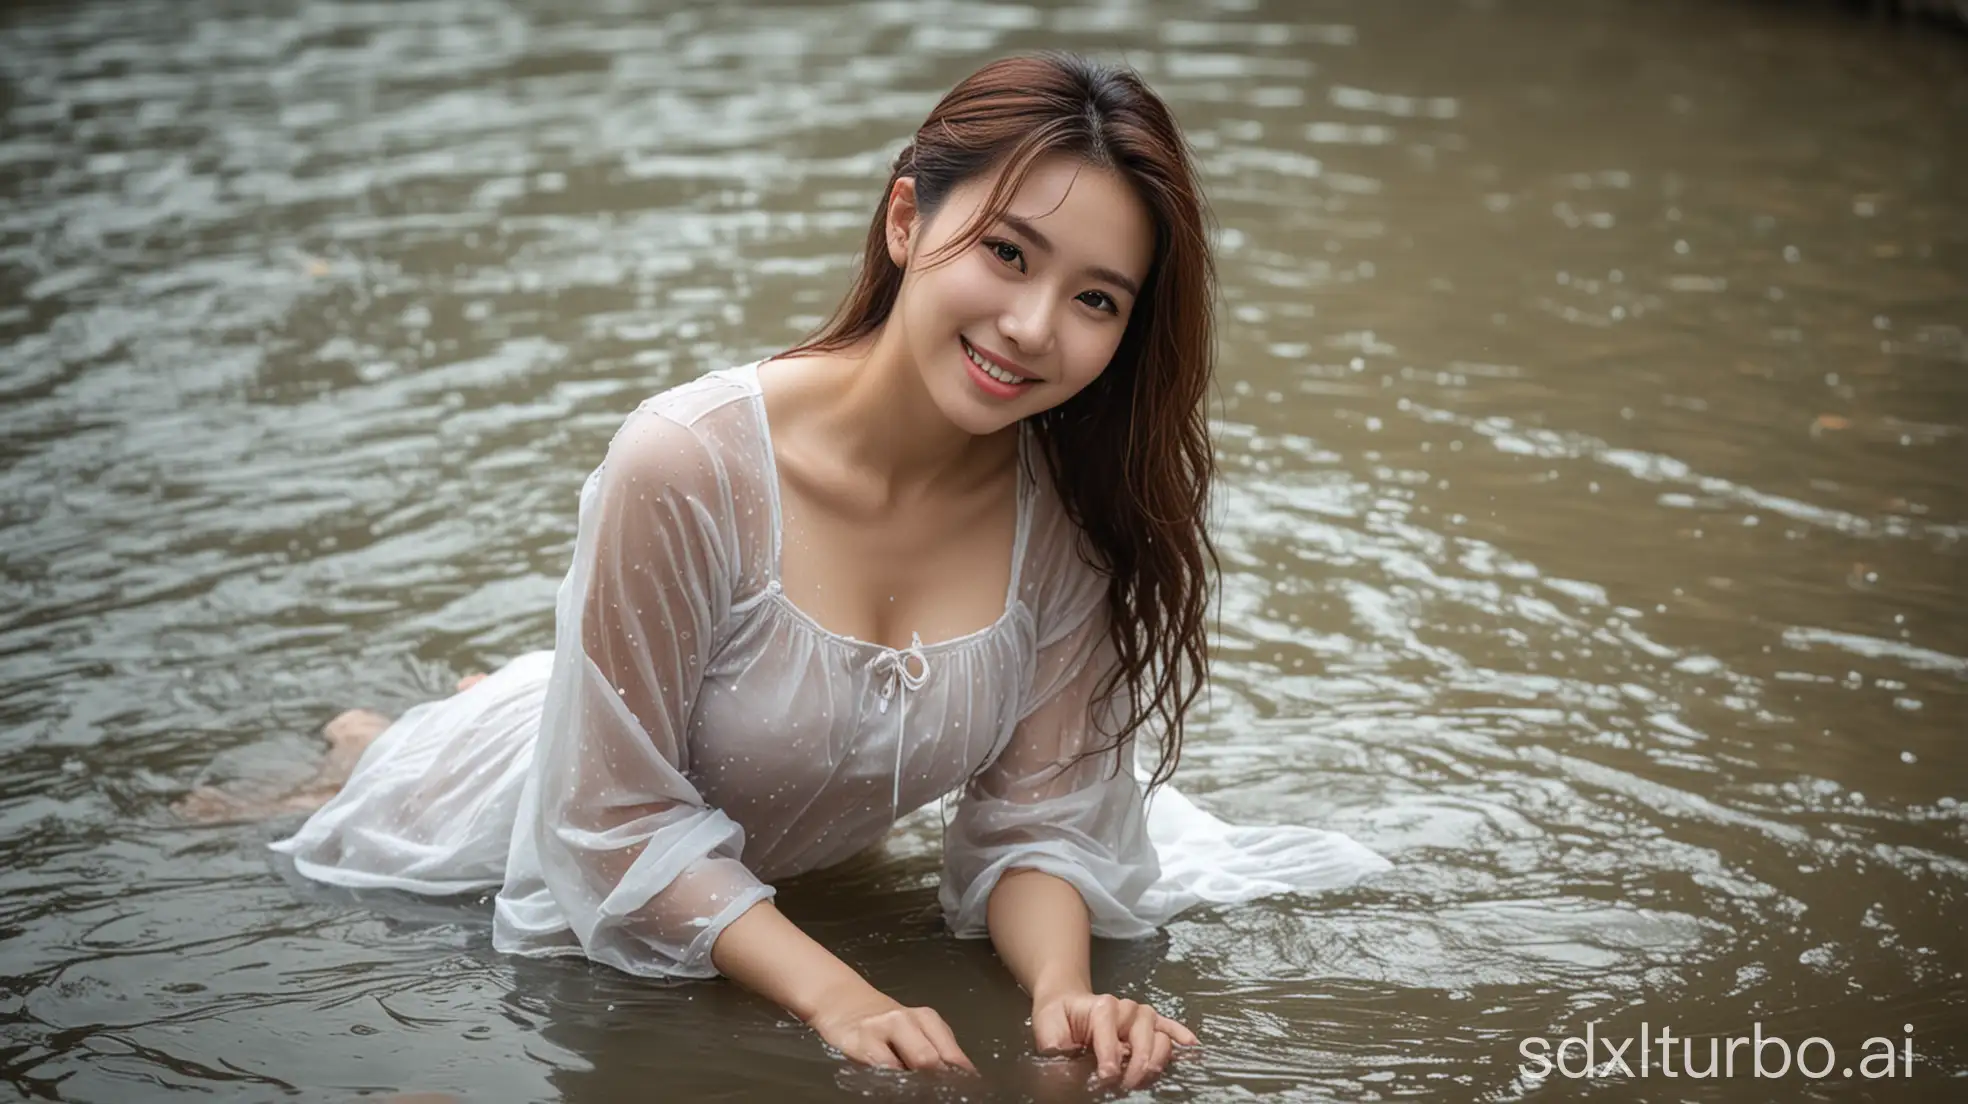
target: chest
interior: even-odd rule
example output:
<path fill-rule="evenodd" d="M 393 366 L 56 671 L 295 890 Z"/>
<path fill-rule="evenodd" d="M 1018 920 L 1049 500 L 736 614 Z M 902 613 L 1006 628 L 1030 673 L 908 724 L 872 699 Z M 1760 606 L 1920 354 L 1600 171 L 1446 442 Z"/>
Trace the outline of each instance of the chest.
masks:
<path fill-rule="evenodd" d="M 875 648 L 824 640 L 778 602 L 762 602 L 740 620 L 710 668 L 692 714 L 684 772 L 708 803 L 730 814 L 746 829 L 745 860 L 757 870 L 793 871 L 826 864 L 877 841 L 899 815 L 956 790 L 1008 742 L 1032 682 L 1033 622 L 1021 614 L 974 640 L 928 652 L 931 674 L 919 689 L 902 689 L 886 711 L 877 708 L 885 673 L 874 661 Z"/>
<path fill-rule="evenodd" d="M 965 494 L 885 508 L 858 506 L 837 488 L 784 473 L 780 480 L 781 536 L 779 576 L 787 599 L 830 632 L 898 649 L 908 647 L 914 634 L 927 645 L 975 633 L 992 625 L 1005 614 L 1020 512 L 1013 481 Z"/>

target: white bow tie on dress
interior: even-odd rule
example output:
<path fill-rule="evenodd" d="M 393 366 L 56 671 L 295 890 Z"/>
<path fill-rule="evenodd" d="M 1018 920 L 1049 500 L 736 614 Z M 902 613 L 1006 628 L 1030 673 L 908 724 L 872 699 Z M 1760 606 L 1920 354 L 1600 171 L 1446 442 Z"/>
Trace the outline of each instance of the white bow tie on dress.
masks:
<path fill-rule="evenodd" d="M 878 713 L 885 714 L 891 699 L 902 692 L 902 704 L 898 712 L 897 749 L 892 792 L 892 819 L 899 815 L 899 789 L 906 735 L 906 706 L 908 693 L 920 690 L 929 679 L 930 669 L 919 634 L 912 633 L 912 643 L 905 649 L 884 649 L 872 663 L 878 677 L 885 675 L 887 679 L 880 692 Z M 920 673 L 912 672 L 909 662 L 913 658 L 920 668 Z"/>

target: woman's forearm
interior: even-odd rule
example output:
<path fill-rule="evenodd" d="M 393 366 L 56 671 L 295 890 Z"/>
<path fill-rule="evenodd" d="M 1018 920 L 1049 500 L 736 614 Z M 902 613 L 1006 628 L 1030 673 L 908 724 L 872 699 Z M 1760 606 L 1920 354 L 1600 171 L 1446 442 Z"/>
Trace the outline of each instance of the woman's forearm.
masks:
<path fill-rule="evenodd" d="M 754 905 L 722 931 L 712 947 L 712 963 L 721 973 L 793 1013 L 804 1022 L 812 1023 L 816 1017 L 856 1004 L 874 1005 L 891 1001 L 854 970 L 796 926 L 768 900 Z"/>
<path fill-rule="evenodd" d="M 1063 993 L 1091 991 L 1090 966 L 1090 918 L 1083 898 L 1071 883 L 1036 869 L 1016 868 L 1006 873 L 992 889 L 987 906 L 987 925 L 994 946 L 1016 980 L 1037 1002 Z"/>

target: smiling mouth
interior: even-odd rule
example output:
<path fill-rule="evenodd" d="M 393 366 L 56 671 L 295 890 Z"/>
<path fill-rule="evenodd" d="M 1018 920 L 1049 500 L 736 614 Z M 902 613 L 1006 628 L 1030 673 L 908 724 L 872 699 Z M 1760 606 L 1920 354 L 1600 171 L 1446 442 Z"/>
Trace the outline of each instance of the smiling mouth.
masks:
<path fill-rule="evenodd" d="M 1010 385 L 1024 384 L 1038 382 L 1036 378 L 1021 376 L 1008 372 L 980 353 L 960 334 L 959 339 L 966 355 L 974 365 L 995 380 Z"/>

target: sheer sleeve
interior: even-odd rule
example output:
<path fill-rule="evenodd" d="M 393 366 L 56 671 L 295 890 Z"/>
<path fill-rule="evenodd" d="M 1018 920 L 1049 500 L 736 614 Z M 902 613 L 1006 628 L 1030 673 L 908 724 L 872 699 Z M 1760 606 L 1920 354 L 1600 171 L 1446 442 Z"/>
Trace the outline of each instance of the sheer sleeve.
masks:
<path fill-rule="evenodd" d="M 984 937 L 989 896 L 1003 874 L 1018 867 L 1041 870 L 1074 884 L 1087 904 L 1095 936 L 1135 939 L 1156 929 L 1134 907 L 1160 875 L 1155 850 L 1147 833 L 1142 791 L 1135 775 L 1132 738 L 1119 749 L 1072 762 L 1082 752 L 1108 744 L 1125 719 L 1124 689 L 1105 702 L 1095 698 L 1100 684 L 1118 660 L 1107 638 L 1105 602 L 1095 601 L 1080 622 L 1053 641 L 1040 640 L 1032 691 L 1005 750 L 964 789 L 946 836 L 940 902 L 948 924 L 958 937 Z"/>
<path fill-rule="evenodd" d="M 715 977 L 709 953 L 718 935 L 751 906 L 773 895 L 739 860 L 745 840 L 742 826 L 705 802 L 689 778 L 687 731 L 718 627 L 731 606 L 739 543 L 728 477 L 716 453 L 689 428 L 645 406 L 626 422 L 582 493 L 575 558 L 557 601 L 556 647 L 534 765 L 515 829 L 512 867 L 498 909 L 499 941 L 522 953 L 584 953 L 591 959 L 640 976 Z"/>

